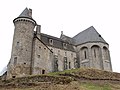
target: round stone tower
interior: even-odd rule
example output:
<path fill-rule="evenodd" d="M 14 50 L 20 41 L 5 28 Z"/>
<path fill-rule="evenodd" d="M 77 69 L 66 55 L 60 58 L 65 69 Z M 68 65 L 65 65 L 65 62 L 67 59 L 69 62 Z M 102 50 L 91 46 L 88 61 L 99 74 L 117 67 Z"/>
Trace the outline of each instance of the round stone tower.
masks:
<path fill-rule="evenodd" d="M 13 22 L 15 26 L 13 41 L 11 56 L 11 59 L 8 65 L 7 76 L 7 78 L 13 78 L 29 75 L 31 74 L 31 69 L 32 63 L 31 65 L 32 57 L 32 51 L 33 41 L 34 33 L 34 29 L 36 25 L 36 21 L 33 19 L 32 18 L 32 10 L 27 8 L 18 16 L 20 17 L 15 18 L 13 21 Z"/>

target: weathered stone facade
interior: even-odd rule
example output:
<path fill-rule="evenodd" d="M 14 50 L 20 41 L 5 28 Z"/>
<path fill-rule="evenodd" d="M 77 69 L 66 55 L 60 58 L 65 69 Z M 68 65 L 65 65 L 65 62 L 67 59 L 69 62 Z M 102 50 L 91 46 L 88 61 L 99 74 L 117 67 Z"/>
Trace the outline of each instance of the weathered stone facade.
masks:
<path fill-rule="evenodd" d="M 62 37 L 58 38 L 52 36 L 41 33 L 41 26 L 36 24 L 36 22 L 32 17 L 32 10 L 27 8 L 20 14 L 21 15 L 13 20 L 15 27 L 14 35 L 13 40 L 12 50 L 10 62 L 9 62 L 7 70 L 7 79 L 11 78 L 20 77 L 28 75 L 32 75 L 43 74 L 51 72 L 62 71 L 68 69 L 73 69 L 82 67 L 89 68 L 94 68 L 103 70 L 112 71 L 111 61 L 110 59 L 109 46 L 108 44 L 95 29 L 94 27 L 91 27 L 85 30 L 72 38 L 69 37 L 64 35 L 62 31 L 61 36 Z M 35 27 L 37 29 L 34 31 Z"/>

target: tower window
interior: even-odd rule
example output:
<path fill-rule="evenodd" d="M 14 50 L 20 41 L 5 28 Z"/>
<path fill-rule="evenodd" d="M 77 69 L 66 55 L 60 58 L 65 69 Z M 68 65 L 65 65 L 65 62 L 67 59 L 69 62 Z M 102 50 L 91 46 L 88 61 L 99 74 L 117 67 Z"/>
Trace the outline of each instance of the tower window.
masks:
<path fill-rule="evenodd" d="M 17 63 L 17 57 L 14 57 L 14 65 L 18 64 Z"/>
<path fill-rule="evenodd" d="M 38 58 L 40 58 L 40 55 L 38 55 Z"/>
<path fill-rule="evenodd" d="M 19 42 L 17 42 L 17 47 L 19 44 Z"/>

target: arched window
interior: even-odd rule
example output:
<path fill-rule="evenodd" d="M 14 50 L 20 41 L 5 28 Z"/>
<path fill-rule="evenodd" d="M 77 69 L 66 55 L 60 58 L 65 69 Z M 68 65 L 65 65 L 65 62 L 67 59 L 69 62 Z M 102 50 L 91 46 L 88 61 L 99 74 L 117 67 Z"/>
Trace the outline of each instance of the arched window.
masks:
<path fill-rule="evenodd" d="M 101 62 L 102 64 L 102 58 L 101 53 L 102 55 L 100 47 L 97 45 L 93 45 L 91 48 L 92 59 L 93 63 L 93 67 L 99 69 L 103 68 L 102 67 Z"/>
<path fill-rule="evenodd" d="M 96 50 L 94 48 L 94 56 L 96 59 Z"/>
<path fill-rule="evenodd" d="M 103 57 L 104 66 L 104 70 L 111 71 L 111 67 L 110 60 L 109 52 L 108 48 L 104 46 L 103 49 L 103 55 L 102 53 Z"/>
<path fill-rule="evenodd" d="M 86 47 L 82 47 L 81 50 L 81 59 L 84 60 L 84 59 L 88 59 L 88 48 Z"/>
<path fill-rule="evenodd" d="M 86 51 L 84 51 L 84 55 L 85 59 L 87 58 Z"/>
<path fill-rule="evenodd" d="M 104 60 L 109 60 L 109 52 L 107 48 L 107 47 L 104 46 L 103 49 L 103 54 Z"/>
<path fill-rule="evenodd" d="M 93 58 L 99 58 L 100 56 L 100 47 L 96 45 L 92 46 L 91 50 L 92 48 L 92 54 Z"/>

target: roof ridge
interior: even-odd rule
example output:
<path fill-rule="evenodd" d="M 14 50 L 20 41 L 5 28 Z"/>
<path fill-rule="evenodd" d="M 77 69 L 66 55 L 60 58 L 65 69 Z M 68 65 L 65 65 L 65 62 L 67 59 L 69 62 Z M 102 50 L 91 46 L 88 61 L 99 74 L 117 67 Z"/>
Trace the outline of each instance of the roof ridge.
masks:
<path fill-rule="evenodd" d="M 96 29 L 92 26 L 88 27 L 87 29 L 83 30 L 74 36 L 71 38 L 73 38 L 80 34 L 81 33 L 86 31 L 90 29 L 88 28 L 92 28 Z"/>
<path fill-rule="evenodd" d="M 47 36 L 51 38 L 51 39 L 54 38 L 55 39 L 59 39 L 60 41 L 64 41 L 62 39 L 54 36 L 43 33 L 40 34 L 46 36 Z"/>

